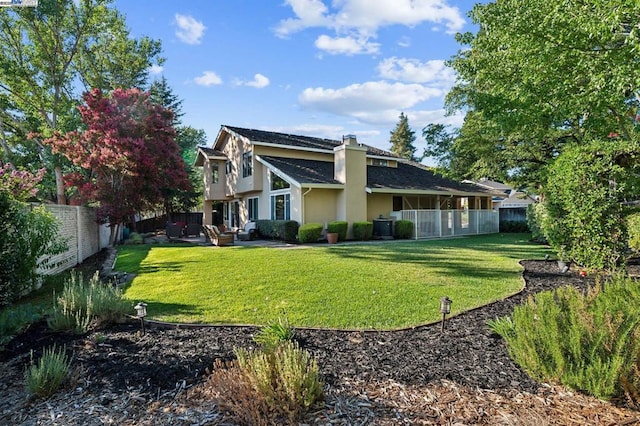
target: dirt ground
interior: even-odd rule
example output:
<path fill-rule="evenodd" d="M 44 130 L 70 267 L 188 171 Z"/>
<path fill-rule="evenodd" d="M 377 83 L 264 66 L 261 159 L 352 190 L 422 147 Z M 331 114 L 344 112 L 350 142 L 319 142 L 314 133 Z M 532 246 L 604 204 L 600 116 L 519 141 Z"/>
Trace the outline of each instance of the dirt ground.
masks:
<path fill-rule="evenodd" d="M 392 332 L 353 332 L 297 329 L 296 340 L 318 360 L 325 386 L 325 401 L 308 415 L 306 424 L 370 424 L 381 425 L 404 424 L 500 424 L 509 425 L 582 424 L 605 425 L 640 424 L 640 412 L 625 407 L 625 401 L 610 404 L 555 386 L 535 383 L 509 359 L 503 340 L 486 327 L 487 320 L 508 314 L 531 294 L 565 285 L 585 288 L 593 283 L 592 277 L 581 277 L 575 270 L 562 275 L 553 261 L 525 261 L 523 275 L 526 285 L 523 293 L 449 319 L 443 334 L 439 324 Z M 233 420 L 220 412 L 212 401 L 206 399 L 200 389 L 215 359 L 232 360 L 235 347 L 255 347 L 253 327 L 164 327 L 148 325 L 146 335 L 141 335 L 139 322 L 132 321 L 79 336 L 49 332 L 44 323 L 36 324 L 12 341 L 0 355 L 0 424 L 21 425 L 85 425 L 124 424 L 161 425 L 234 424 Z M 53 345 L 65 346 L 76 367 L 73 383 L 47 400 L 30 399 L 24 388 L 23 373 L 32 352 L 37 359 L 43 348 Z M 101 262 L 99 255 L 83 264 L 85 274 Z"/>

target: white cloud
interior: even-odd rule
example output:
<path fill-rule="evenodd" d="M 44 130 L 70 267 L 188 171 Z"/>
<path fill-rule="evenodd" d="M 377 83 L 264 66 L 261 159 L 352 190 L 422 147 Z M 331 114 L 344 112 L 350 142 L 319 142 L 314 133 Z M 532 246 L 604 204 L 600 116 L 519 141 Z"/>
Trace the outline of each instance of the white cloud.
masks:
<path fill-rule="evenodd" d="M 222 80 L 215 72 L 211 71 L 205 71 L 201 76 L 194 78 L 194 82 L 199 85 L 205 86 L 209 87 L 210 86 L 222 84 Z"/>
<path fill-rule="evenodd" d="M 195 44 L 200 44 L 206 28 L 203 23 L 190 16 L 187 15 L 175 14 L 175 22 L 178 28 L 176 31 L 176 35 L 178 39 L 185 43 L 194 45 Z"/>
<path fill-rule="evenodd" d="M 452 86 L 455 81 L 455 72 L 450 68 L 445 65 L 445 61 L 441 60 L 431 60 L 423 63 L 416 59 L 401 58 L 393 57 L 384 60 L 378 64 L 378 72 L 382 78 L 413 83 L 430 83 L 442 88 L 448 88 Z"/>
<path fill-rule="evenodd" d="M 314 45 L 319 49 L 331 54 L 343 54 L 347 55 L 362 54 L 373 54 L 378 53 L 380 44 L 369 42 L 367 38 L 354 38 L 349 36 L 345 37 L 337 37 L 333 38 L 326 35 L 320 35 Z"/>
<path fill-rule="evenodd" d="M 254 75 L 254 79 L 251 81 L 241 83 L 246 86 L 252 87 L 260 89 L 266 87 L 270 84 L 270 79 L 265 76 L 259 73 L 258 73 Z"/>
<path fill-rule="evenodd" d="M 448 5 L 448 0 L 378 0 L 374 2 L 370 0 L 333 0 L 331 5 L 333 9 L 329 9 L 323 0 L 285 0 L 285 3 L 291 7 L 295 17 L 280 21 L 275 31 L 278 36 L 285 37 L 293 33 L 309 28 L 326 28 L 335 31 L 335 37 L 326 36 L 325 42 L 333 40 L 332 46 L 336 45 L 337 41 L 344 38 L 356 40 L 358 45 L 370 47 L 369 52 L 366 48 L 356 53 L 377 53 L 378 47 L 372 50 L 370 46 L 377 46 L 367 40 L 376 37 L 377 31 L 381 28 L 396 25 L 401 25 L 412 27 L 425 23 L 431 24 L 435 27 L 445 26 L 447 33 L 454 33 L 462 29 L 465 22 L 459 8 Z M 353 54 L 352 49 L 343 49 L 346 54 Z M 344 37 L 345 34 L 357 34 L 357 37 Z M 317 47 L 323 46 L 319 38 L 316 42 Z M 332 53 L 341 53 L 339 49 L 334 49 Z"/>
<path fill-rule="evenodd" d="M 155 75 L 162 73 L 163 69 L 163 67 L 159 65 L 155 64 L 151 66 L 148 68 L 150 74 Z"/>
<path fill-rule="evenodd" d="M 432 88 L 417 84 L 391 83 L 382 81 L 351 85 L 340 89 L 308 88 L 299 95 L 299 102 L 304 107 L 360 119 L 377 114 L 385 114 L 385 111 L 395 111 L 408 109 L 421 102 L 444 95 L 444 91 L 436 88 Z"/>

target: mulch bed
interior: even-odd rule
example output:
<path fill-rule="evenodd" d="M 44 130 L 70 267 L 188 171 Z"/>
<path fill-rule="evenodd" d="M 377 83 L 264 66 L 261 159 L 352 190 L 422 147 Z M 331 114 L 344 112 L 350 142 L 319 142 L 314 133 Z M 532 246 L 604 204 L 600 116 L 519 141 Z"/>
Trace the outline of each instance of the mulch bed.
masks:
<path fill-rule="evenodd" d="M 296 330 L 296 339 L 317 358 L 326 388 L 325 404 L 310 414 L 306 422 L 313 424 L 640 424 L 640 413 L 551 386 L 535 383 L 509 359 L 503 340 L 486 327 L 487 320 L 507 315 L 530 295 L 562 285 L 573 285 L 584 290 L 593 283 L 593 277 L 582 277 L 573 271 L 561 275 L 555 262 L 525 261 L 523 275 L 527 285 L 523 292 L 511 298 L 447 319 L 445 332 L 441 333 L 439 324 L 392 332 L 361 332 Z M 44 323 L 35 324 L 27 332 L 13 340 L 0 355 L 0 424 L 63 424 L 67 425 L 118 424 L 232 424 L 200 390 L 208 369 L 217 358 L 232 360 L 234 347 L 254 347 L 252 327 L 167 328 L 150 326 L 142 336 L 138 322 L 130 322 L 80 336 L 48 332 Z M 45 401 L 29 398 L 24 389 L 22 374 L 33 350 L 35 357 L 53 343 L 66 346 L 77 368 L 74 384 Z M 98 256 L 85 264 L 86 271 L 99 264 Z"/>

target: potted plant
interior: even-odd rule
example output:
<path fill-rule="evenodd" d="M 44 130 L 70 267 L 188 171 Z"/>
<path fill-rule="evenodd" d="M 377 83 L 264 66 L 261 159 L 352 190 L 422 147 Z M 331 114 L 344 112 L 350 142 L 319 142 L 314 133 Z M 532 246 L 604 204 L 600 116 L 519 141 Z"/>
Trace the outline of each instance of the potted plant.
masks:
<path fill-rule="evenodd" d="M 328 232 L 326 233 L 327 241 L 330 244 L 336 244 L 338 241 L 339 234 L 336 232 Z"/>

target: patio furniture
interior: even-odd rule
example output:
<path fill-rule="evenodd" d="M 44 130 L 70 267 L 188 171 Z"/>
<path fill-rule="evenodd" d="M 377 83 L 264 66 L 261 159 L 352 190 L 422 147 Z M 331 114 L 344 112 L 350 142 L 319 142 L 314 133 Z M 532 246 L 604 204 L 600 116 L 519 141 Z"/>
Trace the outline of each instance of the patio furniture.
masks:
<path fill-rule="evenodd" d="M 254 222 L 247 222 L 244 227 L 244 228 L 237 231 L 237 234 L 238 240 L 245 241 L 249 240 L 253 240 L 256 238 L 257 234 L 256 223 Z"/>
<path fill-rule="evenodd" d="M 221 233 L 216 225 L 204 225 L 203 228 L 207 237 L 211 242 L 213 244 L 217 246 L 222 246 L 230 244 L 233 245 L 235 238 L 233 234 Z"/>
<path fill-rule="evenodd" d="M 202 226 L 200 224 L 190 223 L 191 224 L 187 224 L 185 228 L 185 232 L 184 232 L 186 237 L 193 236 L 199 237 L 200 235 L 201 230 Z"/>
<path fill-rule="evenodd" d="M 166 235 L 170 242 L 171 241 L 177 239 L 179 239 L 182 235 L 182 231 L 183 231 L 182 227 L 179 226 L 175 224 L 168 224 L 166 227 L 165 231 Z"/>

